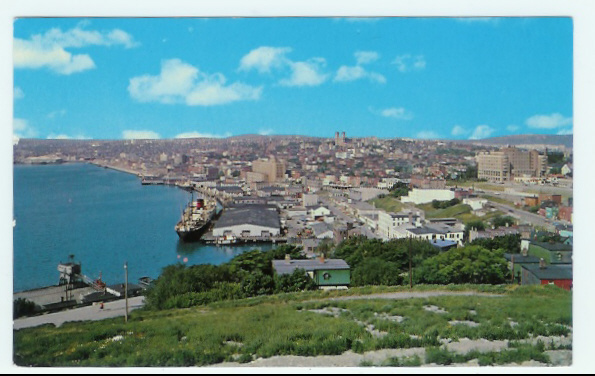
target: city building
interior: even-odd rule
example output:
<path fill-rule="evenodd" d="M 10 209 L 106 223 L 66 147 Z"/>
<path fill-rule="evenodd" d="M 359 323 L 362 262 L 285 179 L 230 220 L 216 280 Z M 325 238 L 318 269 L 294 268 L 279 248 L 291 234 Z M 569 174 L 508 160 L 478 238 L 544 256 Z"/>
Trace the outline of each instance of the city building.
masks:
<path fill-rule="evenodd" d="M 410 202 L 417 205 L 431 202 L 434 200 L 442 201 L 446 201 L 455 198 L 455 192 L 450 189 L 420 189 L 414 188 L 409 192 L 407 196 L 402 196 L 400 200 L 404 203 Z"/>
<path fill-rule="evenodd" d="M 284 162 L 278 160 L 273 156 L 266 160 L 262 159 L 256 160 L 252 162 L 252 172 L 259 173 L 266 176 L 266 182 L 272 183 L 283 180 L 285 175 L 286 166 Z"/>
<path fill-rule="evenodd" d="M 546 265 L 545 261 L 541 259 L 538 265 L 534 265 L 530 264 L 521 266 L 521 285 L 555 285 L 569 291 L 572 290 L 573 283 L 572 270 L 572 265 L 568 264 L 562 265 Z"/>
<path fill-rule="evenodd" d="M 522 178 L 529 177 L 541 177 L 545 176 L 547 167 L 547 156 L 539 154 L 537 150 L 524 151 L 515 147 L 507 147 L 494 152 L 485 152 L 479 153 L 476 157 L 478 168 L 478 178 L 487 180 L 493 182 L 505 182 L 513 180 L 516 177 Z"/>

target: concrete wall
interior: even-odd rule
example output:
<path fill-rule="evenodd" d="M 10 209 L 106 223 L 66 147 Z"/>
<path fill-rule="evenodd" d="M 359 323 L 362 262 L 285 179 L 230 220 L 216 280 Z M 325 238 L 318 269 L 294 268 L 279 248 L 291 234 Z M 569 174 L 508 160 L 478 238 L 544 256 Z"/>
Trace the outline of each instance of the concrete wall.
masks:
<path fill-rule="evenodd" d="M 216 228 L 212 231 L 214 236 L 223 236 L 227 231 L 231 231 L 232 234 L 237 237 L 240 237 L 244 231 L 249 231 L 251 236 L 261 236 L 263 231 L 268 231 L 272 236 L 276 236 L 280 234 L 280 228 L 266 227 L 248 224 L 243 224 L 245 225 L 240 225 L 225 227 Z"/>

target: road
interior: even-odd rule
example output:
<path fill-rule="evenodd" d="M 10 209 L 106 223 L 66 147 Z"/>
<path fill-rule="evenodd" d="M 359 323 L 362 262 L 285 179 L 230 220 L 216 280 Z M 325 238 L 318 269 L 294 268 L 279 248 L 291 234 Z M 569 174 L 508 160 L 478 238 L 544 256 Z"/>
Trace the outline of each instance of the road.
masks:
<path fill-rule="evenodd" d="M 24 318 L 14 320 L 14 329 L 17 330 L 25 328 L 37 326 L 50 323 L 60 327 L 64 322 L 75 321 L 83 321 L 90 320 L 94 321 L 123 316 L 125 315 L 125 300 L 121 299 L 116 301 L 105 303 L 102 310 L 98 304 L 59 312 Z M 144 296 L 139 296 L 128 299 L 129 312 L 144 306 Z"/>
<path fill-rule="evenodd" d="M 530 223 L 535 226 L 541 226 L 545 228 L 550 231 L 555 231 L 555 228 L 551 222 L 547 219 L 539 215 L 515 208 L 511 206 L 505 205 L 491 201 L 489 201 L 491 205 L 505 213 L 505 215 L 512 215 L 524 222 Z"/>

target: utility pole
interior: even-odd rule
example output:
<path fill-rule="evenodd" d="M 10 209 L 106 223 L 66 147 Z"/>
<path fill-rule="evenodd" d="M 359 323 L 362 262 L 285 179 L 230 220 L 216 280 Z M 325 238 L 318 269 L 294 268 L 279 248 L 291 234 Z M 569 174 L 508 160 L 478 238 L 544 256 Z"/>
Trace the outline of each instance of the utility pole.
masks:
<path fill-rule="evenodd" d="M 128 272 L 127 263 L 126 261 L 124 265 L 125 275 L 125 323 L 127 323 L 128 315 Z"/>
<path fill-rule="evenodd" d="M 410 289 L 412 289 L 412 246 L 411 248 L 412 243 L 412 239 L 413 238 L 409 237 L 409 275 Z"/>

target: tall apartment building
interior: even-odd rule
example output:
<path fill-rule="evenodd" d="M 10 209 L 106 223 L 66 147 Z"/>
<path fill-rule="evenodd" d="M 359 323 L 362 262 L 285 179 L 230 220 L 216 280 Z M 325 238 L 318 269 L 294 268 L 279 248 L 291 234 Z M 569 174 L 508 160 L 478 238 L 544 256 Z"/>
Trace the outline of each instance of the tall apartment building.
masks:
<path fill-rule="evenodd" d="M 478 178 L 496 182 L 503 182 L 512 180 L 516 177 L 530 176 L 531 177 L 541 177 L 545 175 L 547 168 L 547 156 L 539 154 L 538 150 L 525 151 L 512 147 L 507 147 L 495 152 L 487 152 L 479 153 L 476 157 L 478 168 Z"/>
<path fill-rule="evenodd" d="M 283 180 L 285 173 L 286 167 L 284 162 L 277 160 L 273 156 L 267 160 L 256 160 L 252 162 L 252 171 L 255 172 L 260 173 L 266 176 L 266 180 L 269 184 L 278 181 Z"/>

